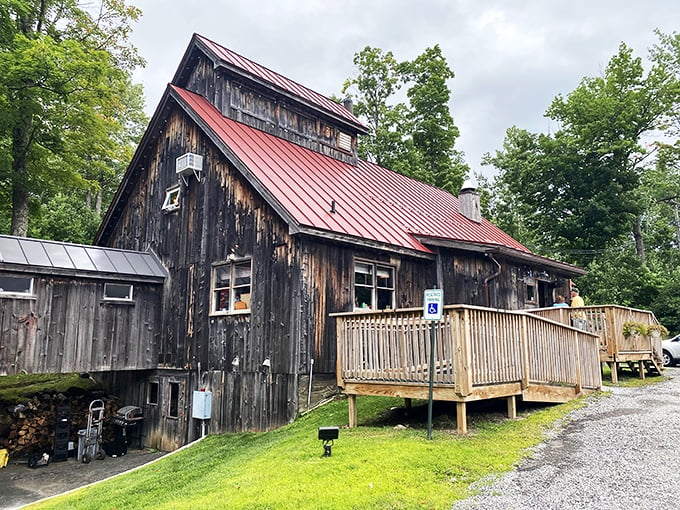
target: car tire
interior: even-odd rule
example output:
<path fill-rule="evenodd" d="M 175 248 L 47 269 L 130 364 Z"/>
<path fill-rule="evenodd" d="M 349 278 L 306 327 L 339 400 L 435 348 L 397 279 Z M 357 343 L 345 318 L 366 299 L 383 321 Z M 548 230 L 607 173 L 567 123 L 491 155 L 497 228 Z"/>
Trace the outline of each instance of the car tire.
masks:
<path fill-rule="evenodd" d="M 663 366 L 666 367 L 670 367 L 675 365 L 673 358 L 668 351 L 664 350 L 663 353 Z"/>

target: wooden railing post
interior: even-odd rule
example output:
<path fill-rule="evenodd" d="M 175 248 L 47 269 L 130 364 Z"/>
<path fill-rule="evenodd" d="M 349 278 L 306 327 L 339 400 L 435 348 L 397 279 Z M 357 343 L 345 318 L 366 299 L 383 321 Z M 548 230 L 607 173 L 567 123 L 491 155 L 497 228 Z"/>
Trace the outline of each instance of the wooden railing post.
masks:
<path fill-rule="evenodd" d="M 471 343 L 470 320 L 470 312 L 467 308 L 459 312 L 454 312 L 458 316 L 456 322 L 456 333 L 454 338 L 455 346 L 455 380 L 456 392 L 462 396 L 466 396 L 470 394 L 472 390 L 473 381 L 471 367 Z"/>
<path fill-rule="evenodd" d="M 524 314 L 521 318 L 521 336 L 522 358 L 523 369 L 522 372 L 521 386 L 523 390 L 528 389 L 530 378 L 530 363 L 528 339 L 528 327 L 527 323 L 528 319 Z"/>
<path fill-rule="evenodd" d="M 343 317 L 336 317 L 336 341 L 337 345 L 336 362 L 336 369 L 337 385 L 342 388 L 344 385 L 342 372 L 343 362 L 343 358 L 342 354 L 343 350 L 343 343 L 347 343 L 343 341 L 343 337 L 342 332 L 343 328 L 342 325 L 346 319 Z"/>
<path fill-rule="evenodd" d="M 575 388 L 576 394 L 580 394 L 582 391 L 582 387 L 581 352 L 581 344 L 580 340 L 579 333 L 575 331 L 574 334 L 575 339 L 576 371 L 576 386 Z"/>

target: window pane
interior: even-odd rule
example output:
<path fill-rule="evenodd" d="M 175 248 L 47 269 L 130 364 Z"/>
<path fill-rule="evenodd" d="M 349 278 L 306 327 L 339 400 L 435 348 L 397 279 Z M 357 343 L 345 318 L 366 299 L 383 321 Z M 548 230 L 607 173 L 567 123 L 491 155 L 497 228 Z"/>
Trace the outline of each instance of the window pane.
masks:
<path fill-rule="evenodd" d="M 132 300 L 132 285 L 124 284 L 118 284 L 106 283 L 104 289 L 104 298 L 107 299 Z"/>
<path fill-rule="evenodd" d="M 0 276 L 0 293 L 31 294 L 32 292 L 32 277 L 6 276 Z"/>
<path fill-rule="evenodd" d="M 387 308 L 392 308 L 393 296 L 394 292 L 392 290 L 382 289 L 377 289 L 378 305 L 377 309 L 383 310 Z"/>
<path fill-rule="evenodd" d="M 249 285 L 251 276 L 251 267 L 250 262 L 246 263 L 235 264 L 234 269 L 234 285 L 236 286 Z"/>
<path fill-rule="evenodd" d="M 367 287 L 355 286 L 355 307 L 360 308 L 366 308 L 373 309 L 372 292 L 372 288 Z"/>
<path fill-rule="evenodd" d="M 229 289 L 223 289 L 215 291 L 215 311 L 225 311 L 229 310 Z"/>
<path fill-rule="evenodd" d="M 218 266 L 216 269 L 216 275 L 215 284 L 216 288 L 230 287 L 230 266 Z"/>
<path fill-rule="evenodd" d="M 377 288 L 383 288 L 392 289 L 394 288 L 393 277 L 393 268 L 378 267 L 376 276 L 377 278 Z"/>
<path fill-rule="evenodd" d="M 373 265 L 369 264 L 357 262 L 355 264 L 355 284 L 366 285 L 373 285 Z"/>

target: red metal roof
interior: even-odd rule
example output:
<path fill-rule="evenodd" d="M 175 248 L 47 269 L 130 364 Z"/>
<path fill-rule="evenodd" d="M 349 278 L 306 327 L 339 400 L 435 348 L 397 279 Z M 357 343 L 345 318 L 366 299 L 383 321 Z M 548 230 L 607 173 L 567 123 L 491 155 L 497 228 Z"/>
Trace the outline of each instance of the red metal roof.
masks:
<path fill-rule="evenodd" d="M 203 97 L 171 85 L 171 89 L 181 101 L 194 112 L 232 152 L 299 226 L 360 238 L 427 253 L 432 252 L 418 240 L 415 236 L 429 237 L 468 243 L 496 245 L 530 253 L 525 247 L 485 219 L 480 223 L 469 220 L 458 212 L 458 199 L 447 192 L 362 160 L 355 166 L 334 159 L 226 118 Z M 335 213 L 331 212 L 331 203 L 335 203 Z"/>
<path fill-rule="evenodd" d="M 361 121 L 340 104 L 269 69 L 238 54 L 198 34 L 194 36 L 212 53 L 215 58 L 269 83 L 316 106 L 348 121 L 361 131 L 366 133 L 366 128 Z"/>

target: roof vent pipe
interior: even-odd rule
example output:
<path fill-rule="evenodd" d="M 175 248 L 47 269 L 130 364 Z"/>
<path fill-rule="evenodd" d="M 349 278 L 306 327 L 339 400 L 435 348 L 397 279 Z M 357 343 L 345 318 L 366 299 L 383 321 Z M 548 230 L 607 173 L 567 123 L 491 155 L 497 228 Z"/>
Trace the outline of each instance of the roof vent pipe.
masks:
<path fill-rule="evenodd" d="M 345 97 L 347 98 L 343 99 L 342 103 L 346 110 L 353 114 L 353 102 L 351 98 L 352 97 Z"/>
<path fill-rule="evenodd" d="M 482 221 L 480 205 L 480 195 L 476 190 L 476 188 L 469 179 L 464 182 L 458 198 L 459 204 L 459 212 L 464 216 L 472 221 L 479 223 Z"/>

